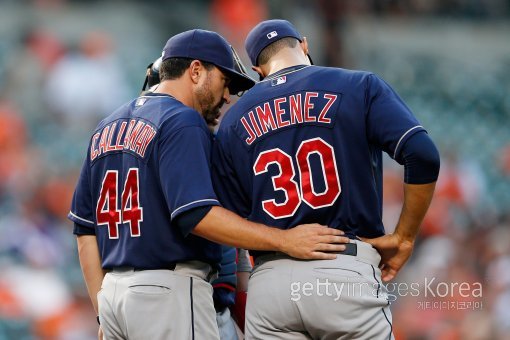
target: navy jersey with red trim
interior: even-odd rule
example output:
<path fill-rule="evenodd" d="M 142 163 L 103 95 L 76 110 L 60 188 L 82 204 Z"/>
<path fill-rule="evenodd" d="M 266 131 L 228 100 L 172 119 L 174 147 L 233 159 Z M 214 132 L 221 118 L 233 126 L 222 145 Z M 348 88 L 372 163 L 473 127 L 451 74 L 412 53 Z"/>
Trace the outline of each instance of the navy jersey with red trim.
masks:
<path fill-rule="evenodd" d="M 95 233 L 97 237 L 103 268 L 127 266 L 143 269 L 166 268 L 175 263 L 190 260 L 198 260 L 217 265 L 221 258 L 221 246 L 182 230 L 172 222 L 181 213 L 200 206 L 219 204 L 211 183 L 210 160 L 212 136 L 200 114 L 170 96 L 162 94 L 147 94 L 124 105 L 100 123 L 91 138 L 87 155 L 74 195 L 69 218 L 80 226 L 75 229 L 75 234 L 86 234 Z"/>
<path fill-rule="evenodd" d="M 213 149 L 213 184 L 222 205 L 251 220 L 284 229 L 304 223 L 315 222 L 344 230 L 350 237 L 376 237 L 385 234 L 382 219 L 382 150 L 396 159 L 402 146 L 410 136 L 424 129 L 398 95 L 382 80 L 372 73 L 315 66 L 297 66 L 282 70 L 256 85 L 235 103 L 222 120 Z"/>

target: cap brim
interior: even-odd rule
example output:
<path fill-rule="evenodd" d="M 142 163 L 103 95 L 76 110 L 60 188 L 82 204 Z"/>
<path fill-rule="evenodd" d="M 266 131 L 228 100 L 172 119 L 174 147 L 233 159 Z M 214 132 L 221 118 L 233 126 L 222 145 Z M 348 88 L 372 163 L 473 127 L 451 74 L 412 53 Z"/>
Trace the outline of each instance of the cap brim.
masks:
<path fill-rule="evenodd" d="M 247 75 L 245 75 L 234 70 L 220 67 L 223 71 L 227 73 L 231 80 L 229 88 L 231 94 L 236 94 L 240 92 L 248 90 L 256 84 L 256 81 Z"/>

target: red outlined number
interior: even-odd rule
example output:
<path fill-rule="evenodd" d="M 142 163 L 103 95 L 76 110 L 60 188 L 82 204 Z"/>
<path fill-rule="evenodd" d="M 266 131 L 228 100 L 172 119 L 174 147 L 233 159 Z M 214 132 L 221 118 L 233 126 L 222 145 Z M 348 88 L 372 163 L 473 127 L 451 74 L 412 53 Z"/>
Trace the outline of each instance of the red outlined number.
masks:
<path fill-rule="evenodd" d="M 301 202 L 299 192 L 299 188 L 297 182 L 293 180 L 295 173 L 291 157 L 281 150 L 277 148 L 260 153 L 254 165 L 254 171 L 255 175 L 259 175 L 268 171 L 268 166 L 274 163 L 280 168 L 280 175 L 272 177 L 274 190 L 282 190 L 286 196 L 286 200 L 282 203 L 277 203 L 274 199 L 262 201 L 262 205 L 265 212 L 275 219 L 288 217 L 293 215 Z"/>
<path fill-rule="evenodd" d="M 326 142 L 319 138 L 314 138 L 301 143 L 296 155 L 298 163 L 299 171 L 301 175 L 301 189 L 303 201 L 311 207 L 315 209 L 331 206 L 335 202 L 339 195 L 341 190 L 340 185 L 333 148 Z M 311 154 L 316 154 L 320 157 L 325 185 L 325 189 L 321 194 L 315 191 L 310 170 L 309 158 Z"/>
<path fill-rule="evenodd" d="M 129 223 L 131 236 L 136 237 L 140 237 L 140 224 L 143 220 L 143 210 L 139 203 L 139 177 L 137 168 L 130 168 L 127 175 L 123 188 L 124 188 L 121 196 L 122 210 L 118 210 L 118 171 L 114 170 L 107 171 L 104 177 L 96 209 L 96 217 L 98 225 L 108 225 L 108 234 L 110 239 L 119 239 L 119 224 L 125 223 Z"/>
<path fill-rule="evenodd" d="M 117 208 L 117 184 L 118 172 L 114 170 L 108 170 L 104 176 L 98 201 L 96 211 L 97 225 L 108 225 L 109 239 L 118 239 L 118 226 L 121 222 L 121 213 Z"/>
<path fill-rule="evenodd" d="M 295 171 L 291 156 L 278 148 L 269 150 L 261 153 L 258 157 L 253 167 L 255 175 L 260 175 L 267 172 L 269 164 L 276 164 L 280 171 L 278 175 L 272 177 L 273 187 L 275 191 L 280 190 L 284 192 L 286 198 L 284 202 L 278 204 L 275 199 L 266 200 L 262 202 L 263 210 L 273 218 L 278 219 L 292 216 L 298 209 L 302 201 L 312 208 L 317 209 L 333 205 L 341 193 L 341 187 L 333 147 L 320 138 L 314 138 L 302 142 L 296 153 L 296 159 L 301 180 L 299 184 L 293 179 L 295 176 Z M 317 154 L 321 162 L 322 172 L 325 185 L 325 189 L 321 192 L 316 192 L 313 183 L 309 159 L 312 154 Z"/>
<path fill-rule="evenodd" d="M 122 195 L 122 219 L 123 223 L 130 223 L 130 228 L 131 236 L 136 237 L 140 236 L 140 222 L 143 221 L 143 210 L 139 203 L 139 183 L 138 168 L 131 168 L 128 173 L 124 187 Z"/>

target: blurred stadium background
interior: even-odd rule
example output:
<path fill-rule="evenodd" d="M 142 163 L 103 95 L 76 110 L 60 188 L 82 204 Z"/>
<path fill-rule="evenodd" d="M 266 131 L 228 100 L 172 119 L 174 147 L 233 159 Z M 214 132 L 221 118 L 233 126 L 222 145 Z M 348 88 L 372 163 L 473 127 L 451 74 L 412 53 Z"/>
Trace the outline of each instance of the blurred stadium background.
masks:
<path fill-rule="evenodd" d="M 258 21 L 269 18 L 284 18 L 292 21 L 309 41 L 312 56 L 317 64 L 367 70 L 378 73 L 397 90 L 436 141 L 442 156 L 441 172 L 434 201 L 425 222 L 413 257 L 396 282 L 387 287 L 397 300 L 393 302 L 394 331 L 397 339 L 510 339 L 510 0 L 352 0 L 347 1 L 235 0 L 139 1 L 1 0 L 0 5 L 0 339 L 95 339 L 97 326 L 79 269 L 71 223 L 65 219 L 72 193 L 86 149 L 89 134 L 100 118 L 125 101 L 139 94 L 146 65 L 160 55 L 161 48 L 171 35 L 195 27 L 217 30 L 233 43 L 248 66 L 243 46 L 244 36 Z M 388 159 L 385 163 L 385 199 L 384 218 L 387 230 L 392 231 L 402 202 L 401 169 Z M 465 290 L 458 289 L 463 282 L 471 288 Z"/>

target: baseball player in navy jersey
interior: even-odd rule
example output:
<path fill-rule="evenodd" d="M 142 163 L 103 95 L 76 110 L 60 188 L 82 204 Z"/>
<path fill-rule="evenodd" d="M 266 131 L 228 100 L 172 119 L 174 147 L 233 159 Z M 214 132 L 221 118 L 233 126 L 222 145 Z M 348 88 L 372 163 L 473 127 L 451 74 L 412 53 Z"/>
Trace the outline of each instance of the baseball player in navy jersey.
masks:
<path fill-rule="evenodd" d="M 419 227 L 431 201 L 439 169 L 438 152 L 425 130 L 391 87 L 373 73 L 311 65 L 307 42 L 287 20 L 269 20 L 258 24 L 247 36 L 245 47 L 255 70 L 263 80 L 257 84 L 233 105 L 222 120 L 213 150 L 213 180 L 218 197 L 224 206 L 253 221 L 275 226 L 284 230 L 297 224 L 315 222 L 344 230 L 351 240 L 345 250 L 334 260 L 301 261 L 277 252 L 254 251 L 255 268 L 250 277 L 246 313 L 245 339 L 393 339 L 390 306 L 382 283 L 393 278 L 410 256 Z M 382 150 L 404 166 L 404 205 L 394 233 L 386 234 L 382 221 Z"/>
<path fill-rule="evenodd" d="M 238 340 L 238 335 L 241 331 L 232 316 L 237 310 L 244 311 L 249 273 L 251 272 L 252 266 L 247 251 L 243 249 L 238 250 L 234 247 L 222 245 L 222 253 L 218 277 L 211 283 L 213 287 L 213 300 L 216 313 L 216 319 L 218 326 L 219 335 L 221 340 Z M 160 82 L 160 78 L 161 56 L 147 67 L 145 80 L 142 89 L 142 95 L 154 91 Z M 235 63 L 235 71 L 245 74 L 247 73 L 242 64 Z M 244 314 L 242 315 L 236 315 L 237 322 L 244 330 Z"/>
<path fill-rule="evenodd" d="M 317 224 L 298 226 L 295 231 L 284 231 L 248 221 L 220 207 L 211 183 L 210 168 L 211 135 L 207 125 L 217 122 L 220 107 L 229 101 L 230 94 L 250 88 L 254 82 L 234 69 L 234 57 L 230 45 L 218 33 L 202 30 L 191 30 L 176 35 L 169 39 L 163 50 L 160 73 L 161 81 L 154 93 L 148 93 L 122 106 L 99 123 L 90 140 L 87 155 L 75 191 L 69 217 L 75 224 L 74 232 L 77 236 L 80 263 L 87 288 L 106 339 L 219 339 L 210 282 L 215 276 L 221 256 L 220 242 L 233 246 L 263 250 L 279 250 L 299 258 L 333 258 L 337 256 L 325 252 L 345 249 L 343 233 Z"/>

